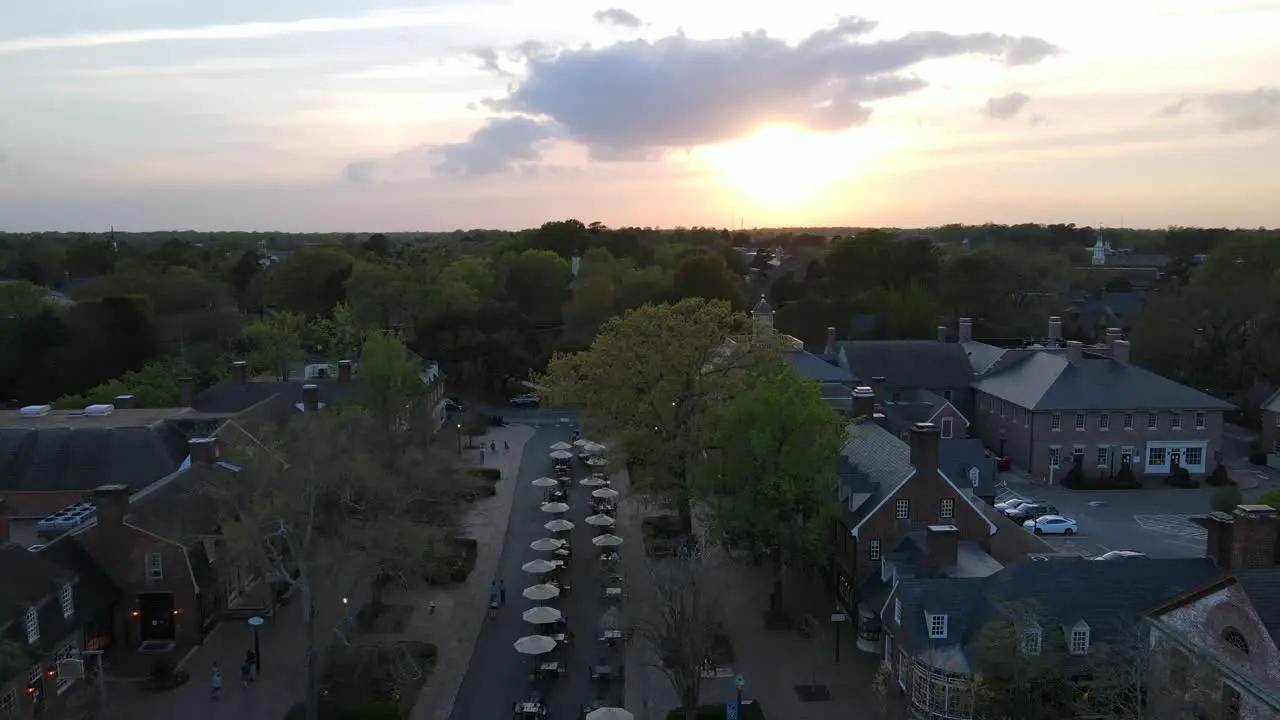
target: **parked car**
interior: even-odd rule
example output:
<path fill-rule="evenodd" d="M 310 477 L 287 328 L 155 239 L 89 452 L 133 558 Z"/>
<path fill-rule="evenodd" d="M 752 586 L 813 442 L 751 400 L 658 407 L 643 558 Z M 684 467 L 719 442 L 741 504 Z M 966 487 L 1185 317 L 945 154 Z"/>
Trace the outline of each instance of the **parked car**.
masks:
<path fill-rule="evenodd" d="M 1020 523 L 1025 521 L 1034 519 L 1044 515 L 1057 515 L 1058 511 L 1055 506 L 1043 503 L 1032 502 L 1023 504 L 1016 508 L 1005 512 L 1005 515 L 1012 520 Z"/>
<path fill-rule="evenodd" d="M 1013 510 L 1022 505 L 1033 502 L 1032 500 L 1016 497 L 1005 501 L 995 504 L 994 508 L 1003 513 L 1009 510 Z"/>
<path fill-rule="evenodd" d="M 1030 530 L 1036 535 L 1051 534 L 1073 535 L 1079 532 L 1079 527 L 1076 521 L 1056 514 L 1046 514 L 1033 519 L 1026 520 L 1023 524 L 1024 528 Z"/>
<path fill-rule="evenodd" d="M 1091 560 L 1101 561 L 1102 560 L 1112 560 L 1126 558 L 1147 558 L 1146 554 L 1140 552 L 1128 550 L 1114 550 L 1091 558 Z"/>
<path fill-rule="evenodd" d="M 514 397 L 510 399 L 509 404 L 513 407 L 529 407 L 536 408 L 540 406 L 540 401 L 539 397 L 533 394 L 527 394 Z"/>

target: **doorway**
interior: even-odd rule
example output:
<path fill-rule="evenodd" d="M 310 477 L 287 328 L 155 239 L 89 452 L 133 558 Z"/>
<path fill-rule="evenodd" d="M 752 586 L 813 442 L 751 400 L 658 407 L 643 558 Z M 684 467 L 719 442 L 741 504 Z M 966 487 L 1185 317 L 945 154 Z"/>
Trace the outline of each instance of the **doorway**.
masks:
<path fill-rule="evenodd" d="M 1168 452 L 1168 459 L 1170 470 L 1181 466 L 1181 450 L 1178 448 L 1170 448 Z"/>
<path fill-rule="evenodd" d="M 142 642 L 153 641 L 171 641 L 175 639 L 174 616 L 174 601 L 172 593 L 147 593 L 138 595 L 138 602 L 140 625 L 140 638 Z"/>

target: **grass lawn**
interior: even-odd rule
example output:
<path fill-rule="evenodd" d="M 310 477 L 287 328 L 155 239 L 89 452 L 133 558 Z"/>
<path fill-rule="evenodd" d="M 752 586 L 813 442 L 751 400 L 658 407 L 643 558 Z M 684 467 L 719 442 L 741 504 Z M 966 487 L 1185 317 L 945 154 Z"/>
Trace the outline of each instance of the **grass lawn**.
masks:
<path fill-rule="evenodd" d="M 453 538 L 453 554 L 440 568 L 428 573 L 425 579 L 429 584 L 437 586 L 446 586 L 465 582 L 474 569 L 477 558 L 478 549 L 476 540 L 471 538 Z"/>
<path fill-rule="evenodd" d="M 357 630 L 362 633 L 385 634 L 398 634 L 403 632 L 407 627 L 414 610 L 414 606 L 395 604 L 383 604 L 379 607 L 369 604 L 361 608 L 357 614 L 356 623 Z"/>
<path fill-rule="evenodd" d="M 437 659 L 437 648 L 434 644 L 412 641 L 382 643 L 366 642 L 358 639 L 352 645 L 333 648 L 326 666 L 322 683 L 323 699 L 320 720 L 400 720 L 407 718 Z M 286 716 L 286 720 L 300 720 L 305 717 L 305 707 L 300 702 Z"/>

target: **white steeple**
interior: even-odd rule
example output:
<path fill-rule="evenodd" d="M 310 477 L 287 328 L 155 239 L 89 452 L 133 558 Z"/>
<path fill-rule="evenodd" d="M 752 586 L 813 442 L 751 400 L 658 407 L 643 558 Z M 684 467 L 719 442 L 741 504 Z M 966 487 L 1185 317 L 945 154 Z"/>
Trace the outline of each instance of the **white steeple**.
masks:
<path fill-rule="evenodd" d="M 759 340 L 767 340 L 772 337 L 774 329 L 774 311 L 762 293 L 760 300 L 752 311 L 755 337 Z"/>
<path fill-rule="evenodd" d="M 1092 265 L 1098 266 L 1105 265 L 1106 261 L 1107 247 L 1099 230 L 1095 244 L 1092 249 Z"/>

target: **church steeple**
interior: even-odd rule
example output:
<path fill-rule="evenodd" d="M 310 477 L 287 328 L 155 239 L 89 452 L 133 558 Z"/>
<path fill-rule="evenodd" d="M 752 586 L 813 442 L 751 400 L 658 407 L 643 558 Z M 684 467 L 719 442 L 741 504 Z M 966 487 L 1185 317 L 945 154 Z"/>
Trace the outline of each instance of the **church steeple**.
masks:
<path fill-rule="evenodd" d="M 1092 265 L 1105 265 L 1106 261 L 1107 247 L 1104 241 L 1101 230 L 1097 232 L 1096 242 L 1092 249 Z"/>
<path fill-rule="evenodd" d="M 762 294 L 759 301 L 752 310 L 754 330 L 755 337 L 759 340 L 767 340 L 773 335 L 774 329 L 774 311 L 764 295 Z"/>

